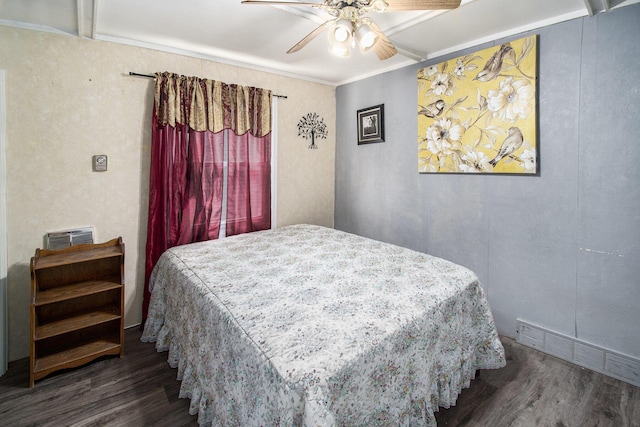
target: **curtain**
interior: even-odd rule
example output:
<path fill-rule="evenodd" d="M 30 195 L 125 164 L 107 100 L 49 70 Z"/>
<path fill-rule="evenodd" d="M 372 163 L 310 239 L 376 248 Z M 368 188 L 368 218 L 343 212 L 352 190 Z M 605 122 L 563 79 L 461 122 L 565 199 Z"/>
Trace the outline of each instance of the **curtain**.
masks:
<path fill-rule="evenodd" d="M 152 130 L 149 198 L 144 289 L 142 313 L 142 326 L 146 320 L 150 294 L 148 286 L 151 273 L 161 254 L 170 247 L 218 238 L 222 213 L 225 147 L 225 135 L 227 139 L 228 154 L 226 236 L 271 228 L 270 198 L 271 116 L 271 91 L 164 72 L 156 75 Z"/>
<path fill-rule="evenodd" d="M 270 192 L 271 183 L 270 178 L 271 173 L 270 164 L 270 141 L 265 141 L 261 138 L 257 138 L 247 133 L 243 136 L 229 135 L 229 160 L 227 190 L 227 211 L 226 236 L 270 228 L 270 207 L 271 203 Z"/>

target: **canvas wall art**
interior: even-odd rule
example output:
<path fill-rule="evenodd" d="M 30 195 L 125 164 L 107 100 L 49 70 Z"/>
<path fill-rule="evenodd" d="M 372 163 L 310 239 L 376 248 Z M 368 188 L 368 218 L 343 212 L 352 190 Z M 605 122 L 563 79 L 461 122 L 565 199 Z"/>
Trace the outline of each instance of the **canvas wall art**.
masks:
<path fill-rule="evenodd" d="M 538 169 L 537 130 L 537 83 L 537 39 L 534 35 L 470 54 L 418 70 L 418 168 L 420 173 L 479 173 L 536 174 Z"/>

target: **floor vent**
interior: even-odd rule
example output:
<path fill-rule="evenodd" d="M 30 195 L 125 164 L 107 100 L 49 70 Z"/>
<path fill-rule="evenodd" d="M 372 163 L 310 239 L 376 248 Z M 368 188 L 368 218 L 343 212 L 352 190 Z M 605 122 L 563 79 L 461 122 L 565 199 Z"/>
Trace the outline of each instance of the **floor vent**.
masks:
<path fill-rule="evenodd" d="M 73 245 L 82 244 L 93 243 L 93 227 L 83 227 L 79 228 L 47 233 L 45 237 L 45 248 L 54 250 L 66 248 Z"/>
<path fill-rule="evenodd" d="M 620 354 L 604 348 L 567 336 L 554 332 L 545 329 L 517 319 L 517 342 L 600 373 L 640 387 L 640 359 Z"/>

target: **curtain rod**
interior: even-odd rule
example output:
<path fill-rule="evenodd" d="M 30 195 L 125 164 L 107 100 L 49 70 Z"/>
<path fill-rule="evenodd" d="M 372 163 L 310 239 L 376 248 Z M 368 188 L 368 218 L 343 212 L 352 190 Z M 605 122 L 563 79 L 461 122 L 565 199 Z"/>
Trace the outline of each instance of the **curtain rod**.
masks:
<path fill-rule="evenodd" d="M 154 75 L 147 74 L 143 74 L 132 72 L 130 70 L 129 75 L 131 76 L 135 76 L 148 78 L 155 79 L 156 76 Z M 284 95 L 282 95 L 272 94 L 272 96 L 279 98 L 287 99 L 288 97 Z"/>

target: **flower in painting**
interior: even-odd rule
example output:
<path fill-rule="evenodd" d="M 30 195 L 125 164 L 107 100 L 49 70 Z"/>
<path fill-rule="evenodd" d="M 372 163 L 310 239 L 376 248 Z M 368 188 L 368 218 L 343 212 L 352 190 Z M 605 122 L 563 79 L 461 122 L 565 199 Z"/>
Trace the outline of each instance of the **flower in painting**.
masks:
<path fill-rule="evenodd" d="M 437 65 L 432 65 L 425 70 L 427 70 L 427 74 L 428 76 L 432 76 L 436 74 L 438 72 Z"/>
<path fill-rule="evenodd" d="M 496 90 L 490 90 L 488 93 L 488 109 L 493 112 L 493 116 L 508 122 L 514 122 L 519 118 L 525 119 L 531 112 L 535 95 L 535 88 L 526 80 L 520 80 L 514 81 L 514 77 L 509 77 L 500 82 L 500 88 Z"/>
<path fill-rule="evenodd" d="M 439 172 L 439 159 L 434 155 L 430 155 L 424 154 L 419 156 L 419 172 L 423 173 L 424 172 Z"/>
<path fill-rule="evenodd" d="M 467 78 L 466 73 L 474 70 L 479 67 L 473 62 L 481 57 L 477 56 L 471 55 L 467 55 L 456 59 L 453 75 L 459 80 L 463 80 Z"/>
<path fill-rule="evenodd" d="M 520 163 L 526 173 L 536 173 L 536 156 L 535 149 L 525 149 L 520 157 Z"/>
<path fill-rule="evenodd" d="M 485 172 L 489 172 L 493 170 L 493 167 L 490 162 L 491 158 L 487 157 L 485 153 L 480 151 L 467 151 L 462 157 L 463 162 L 460 166 L 460 169 L 464 172 L 470 173 Z"/>
<path fill-rule="evenodd" d="M 461 145 L 461 140 L 465 132 L 465 128 L 457 122 L 447 118 L 443 118 L 435 122 L 427 128 L 426 135 L 427 149 L 438 156 L 444 155 L 445 156 L 449 155 L 460 149 Z"/>
<path fill-rule="evenodd" d="M 438 73 L 435 77 L 431 85 L 431 88 L 436 95 L 442 95 L 444 94 L 449 95 L 453 95 L 453 88 L 454 90 L 453 82 L 450 77 L 448 73 Z"/>

